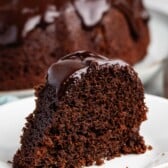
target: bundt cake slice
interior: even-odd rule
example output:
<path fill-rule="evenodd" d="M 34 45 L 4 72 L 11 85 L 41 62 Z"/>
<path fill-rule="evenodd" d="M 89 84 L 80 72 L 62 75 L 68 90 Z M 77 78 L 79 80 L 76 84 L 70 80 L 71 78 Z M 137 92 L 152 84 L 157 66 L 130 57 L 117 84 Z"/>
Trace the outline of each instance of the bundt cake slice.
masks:
<path fill-rule="evenodd" d="M 146 146 L 142 137 L 139 133 L 140 125 L 146 118 L 147 108 L 144 102 L 144 92 L 142 84 L 135 71 L 127 64 L 118 60 L 110 60 L 105 57 L 85 51 L 81 51 L 65 56 L 49 68 L 46 83 L 37 87 L 36 92 L 37 99 L 35 111 L 27 117 L 27 122 L 23 130 L 23 134 L 21 138 L 21 146 L 15 155 L 13 161 L 13 168 L 79 168 L 83 166 L 89 166 L 94 164 L 101 165 L 105 159 L 109 160 L 117 156 L 124 154 L 138 154 L 146 152 Z"/>

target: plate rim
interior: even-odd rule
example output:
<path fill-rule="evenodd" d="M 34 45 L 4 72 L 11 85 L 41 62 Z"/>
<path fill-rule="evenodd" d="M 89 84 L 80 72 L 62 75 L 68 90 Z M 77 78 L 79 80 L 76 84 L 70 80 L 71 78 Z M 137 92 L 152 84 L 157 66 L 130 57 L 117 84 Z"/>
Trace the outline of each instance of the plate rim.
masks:
<path fill-rule="evenodd" d="M 31 97 L 20 99 L 22 100 L 16 100 L 18 101 L 11 102 L 7 104 L 0 106 L 0 113 L 2 109 L 3 112 L 4 112 L 3 110 L 8 109 L 9 106 L 13 106 L 17 106 L 17 109 L 19 105 L 22 104 L 26 103 L 27 101 L 31 102 L 35 102 L 36 97 L 35 96 L 31 96 Z M 159 103 L 157 104 L 164 103 L 167 107 L 168 105 L 168 99 L 162 97 L 149 94 L 146 94 L 144 95 L 145 99 L 145 103 L 147 103 L 147 98 L 149 103 L 150 100 L 150 102 L 153 101 Z M 6 163 L 2 160 L 0 160 L 1 162 Z M 146 154 L 150 153 L 147 151 L 148 152 L 144 154 Z M 10 111 L 7 115 L 11 113 Z M 140 157 L 142 156 L 144 155 L 140 155 Z M 148 140 L 147 143 L 145 144 L 148 144 Z M 19 115 L 18 112 L 17 115 Z M 2 114 L 1 112 L 0 115 Z M 13 107 L 9 107 L 11 108 Z M 144 134 L 143 136 L 145 136 Z M 118 159 L 120 159 L 119 157 Z M 151 103 L 150 104 L 151 106 Z M 30 112 L 31 114 L 31 111 Z M 164 113 L 165 115 L 165 112 Z M 144 123 L 145 125 L 145 122 Z"/>

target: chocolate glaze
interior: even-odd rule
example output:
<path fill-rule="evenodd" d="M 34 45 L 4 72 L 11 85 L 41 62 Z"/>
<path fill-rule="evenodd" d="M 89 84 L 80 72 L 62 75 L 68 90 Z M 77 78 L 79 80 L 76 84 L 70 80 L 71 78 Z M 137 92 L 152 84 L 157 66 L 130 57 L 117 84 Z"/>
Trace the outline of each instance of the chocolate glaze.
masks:
<path fill-rule="evenodd" d="M 44 25 L 52 23 L 55 20 L 53 19 L 59 16 L 59 12 L 69 3 L 72 3 L 78 14 L 80 13 L 80 17 L 83 24 L 85 24 L 85 27 L 94 26 L 100 22 L 105 12 L 107 12 L 107 6 L 104 6 L 101 11 L 101 12 L 96 9 L 93 11 L 93 5 L 92 10 L 88 10 L 88 12 L 98 13 L 100 18 L 94 18 L 92 23 L 88 24 L 85 18 L 79 10 L 80 8 L 75 8 L 75 2 L 79 1 L 83 1 L 86 3 L 93 0 L 33 0 L 1 0 L 0 3 L 0 45 L 7 45 L 22 42 L 24 37 L 28 34 L 29 30 L 30 31 L 37 26 L 41 26 L 44 27 Z M 140 0 L 134 0 L 134 3 L 129 3 L 133 0 L 103 0 L 102 1 L 107 1 L 109 5 L 111 2 L 111 7 L 119 9 L 126 17 L 130 27 L 132 34 L 137 38 L 139 34 L 138 29 L 136 25 L 136 19 L 140 17 L 146 21 L 148 18 L 147 12 L 145 10 Z M 48 20 L 46 20 L 46 13 L 52 8 L 53 18 Z M 27 28 L 29 21 L 33 22 L 33 27 Z M 138 7 L 140 3 L 141 8 Z M 90 13 L 89 16 L 93 16 Z M 27 30 L 25 33 L 25 29 Z M 106 3 L 103 4 L 106 5 Z"/>
<path fill-rule="evenodd" d="M 48 71 L 47 79 L 48 83 L 56 88 L 57 94 L 59 90 L 62 83 L 71 75 L 75 72 L 83 68 L 87 67 L 92 63 L 97 61 L 98 60 L 108 60 L 107 58 L 87 51 L 80 51 L 68 55 L 62 58 L 55 63 L 51 65 L 51 66 Z"/>
<path fill-rule="evenodd" d="M 101 21 L 101 17 L 102 18 L 104 13 L 108 11 L 110 8 L 110 3 L 106 0 L 76 0 L 74 3 L 75 8 L 81 19 L 84 26 L 87 27 L 92 27 L 94 26 Z"/>
<path fill-rule="evenodd" d="M 99 68 L 101 66 L 110 66 L 116 64 L 120 65 L 121 66 L 127 66 L 128 64 L 123 61 L 119 60 L 115 60 L 108 59 L 108 58 L 101 55 L 98 55 L 94 53 L 86 51 L 79 51 L 70 54 L 64 57 L 63 57 L 55 63 L 51 65 L 51 66 L 48 70 L 47 79 L 47 83 L 52 86 L 56 88 L 56 92 L 57 96 L 58 99 L 61 95 L 64 89 L 64 87 L 63 83 L 70 77 L 74 78 L 75 79 L 76 77 L 80 79 L 82 74 L 85 73 L 83 74 L 87 73 L 87 69 L 92 65 L 93 65 L 97 68 Z"/>

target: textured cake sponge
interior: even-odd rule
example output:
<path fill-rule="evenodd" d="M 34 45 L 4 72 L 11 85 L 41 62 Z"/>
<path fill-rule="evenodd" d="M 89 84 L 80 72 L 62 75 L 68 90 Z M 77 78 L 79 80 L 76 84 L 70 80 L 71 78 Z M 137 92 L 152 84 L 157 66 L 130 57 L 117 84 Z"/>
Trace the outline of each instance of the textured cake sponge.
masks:
<path fill-rule="evenodd" d="M 51 167 L 58 168 L 78 168 L 82 166 L 88 166 L 94 164 L 102 164 L 104 159 L 111 159 L 122 154 L 138 154 L 146 152 L 146 147 L 142 136 L 139 135 L 140 124 L 146 119 L 147 108 L 144 102 L 144 92 L 142 84 L 135 71 L 127 64 L 121 61 L 113 60 L 88 52 L 77 52 L 64 57 L 49 68 L 48 73 L 47 80 L 45 84 L 37 87 L 36 92 L 37 99 L 35 111 L 27 118 L 27 122 L 23 130 L 24 132 L 21 141 L 21 147 L 14 156 L 13 163 L 13 168 L 27 168 L 40 167 L 47 168 Z"/>

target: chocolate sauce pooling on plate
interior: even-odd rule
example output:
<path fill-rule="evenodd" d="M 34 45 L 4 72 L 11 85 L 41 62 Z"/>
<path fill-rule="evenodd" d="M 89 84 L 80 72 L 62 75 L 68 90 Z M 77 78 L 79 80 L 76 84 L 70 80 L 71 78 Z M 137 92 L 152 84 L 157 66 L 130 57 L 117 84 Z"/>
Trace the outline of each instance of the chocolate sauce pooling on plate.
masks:
<path fill-rule="evenodd" d="M 68 3 L 71 3 L 85 27 L 92 27 L 99 23 L 103 17 L 103 16 L 111 7 L 119 9 L 125 16 L 127 20 L 133 35 L 136 39 L 138 36 L 138 29 L 136 25 L 136 19 L 140 17 L 145 20 L 149 19 L 147 13 L 142 5 L 141 0 L 0 0 L 0 45 L 3 46 L 16 43 L 22 42 L 24 38 L 28 35 L 28 33 L 36 27 L 41 25 L 50 24 L 54 22 L 55 18 L 59 17 L 61 12 L 64 12 L 63 8 L 67 8 L 69 7 Z M 139 10 L 139 3 L 143 7 Z M 134 4 L 129 2 L 134 1 Z"/>

